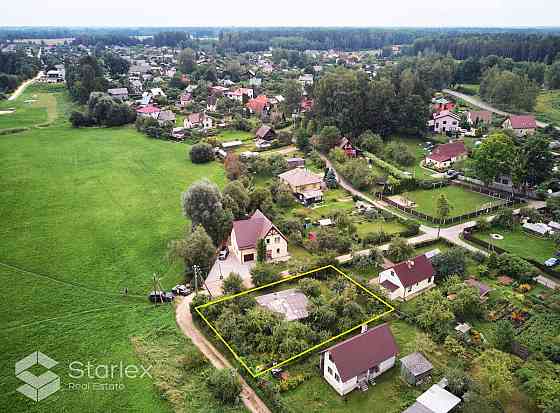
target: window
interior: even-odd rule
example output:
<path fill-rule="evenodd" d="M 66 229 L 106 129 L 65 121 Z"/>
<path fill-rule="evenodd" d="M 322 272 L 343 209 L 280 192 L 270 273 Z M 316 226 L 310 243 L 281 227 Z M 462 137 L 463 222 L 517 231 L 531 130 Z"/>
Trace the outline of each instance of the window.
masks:
<path fill-rule="evenodd" d="M 270 243 L 270 239 L 268 237 L 266 240 L 267 245 L 268 244 Z"/>
<path fill-rule="evenodd" d="M 447 124 L 447 121 L 444 121 L 442 122 L 444 126 L 445 125 Z"/>
<path fill-rule="evenodd" d="M 327 357 L 329 361 L 332 361 L 332 357 L 330 353 L 329 352 Z"/>
<path fill-rule="evenodd" d="M 329 367 L 328 366 L 327 370 L 330 375 L 333 375 L 333 372 L 331 368 Z"/>
<path fill-rule="evenodd" d="M 275 243 L 280 243 L 281 238 L 280 237 L 276 237 L 275 239 Z"/>
<path fill-rule="evenodd" d="M 457 125 L 457 121 L 453 121 L 453 125 Z"/>
<path fill-rule="evenodd" d="M 334 376 L 336 381 L 339 382 L 340 380 L 340 378 L 338 374 L 336 372 Z"/>
<path fill-rule="evenodd" d="M 411 292 L 412 291 L 412 287 L 409 287 L 408 290 L 408 292 Z"/>
<path fill-rule="evenodd" d="M 276 250 L 277 253 L 280 253 L 280 249 L 278 247 Z"/>

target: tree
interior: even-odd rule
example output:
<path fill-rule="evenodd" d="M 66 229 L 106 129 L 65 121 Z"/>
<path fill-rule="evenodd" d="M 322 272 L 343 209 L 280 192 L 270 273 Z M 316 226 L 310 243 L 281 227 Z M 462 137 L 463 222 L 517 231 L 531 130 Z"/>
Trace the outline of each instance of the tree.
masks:
<path fill-rule="evenodd" d="M 338 187 L 338 183 L 335 172 L 332 168 L 327 168 L 325 172 L 324 179 L 324 181 L 326 185 L 329 189 L 335 189 Z"/>
<path fill-rule="evenodd" d="M 302 90 L 301 86 L 298 81 L 294 80 L 287 80 L 284 84 L 283 91 L 283 95 L 285 99 L 283 103 L 285 113 L 289 114 L 296 113 L 300 107 L 300 103 L 302 95 Z"/>
<path fill-rule="evenodd" d="M 213 369 L 206 381 L 209 391 L 220 401 L 224 404 L 234 405 L 237 402 L 242 389 L 242 387 L 235 370 L 231 368 L 227 368 L 223 369 Z"/>
<path fill-rule="evenodd" d="M 503 401 L 507 401 L 513 390 L 513 377 L 511 373 L 512 363 L 511 357 L 507 354 L 495 349 L 487 349 L 475 361 L 478 368 L 475 373 L 475 377 L 481 386 L 481 392 L 488 400 Z"/>
<path fill-rule="evenodd" d="M 246 187 L 242 182 L 238 181 L 232 181 L 227 184 L 224 188 L 222 192 L 223 196 L 228 196 L 232 199 L 234 204 L 231 209 L 235 219 L 239 219 L 244 218 L 248 210 L 250 202 L 250 198 L 249 193 Z"/>
<path fill-rule="evenodd" d="M 414 310 L 413 312 L 416 323 L 426 330 L 432 333 L 436 340 L 443 340 L 450 328 L 451 322 L 454 318 L 450 303 L 439 289 L 432 289 L 417 297 L 414 303 Z"/>
<path fill-rule="evenodd" d="M 387 253 L 390 259 L 395 262 L 401 262 L 407 259 L 413 254 L 414 250 L 413 246 L 409 244 L 405 239 L 399 237 L 395 237 L 391 242 L 388 248 Z"/>
<path fill-rule="evenodd" d="M 282 207 L 287 208 L 293 205 L 295 201 L 294 196 L 290 187 L 284 182 L 280 182 L 275 192 L 275 200 L 278 205 Z"/>
<path fill-rule="evenodd" d="M 511 175 L 516 157 L 517 149 L 512 139 L 503 133 L 499 132 L 491 135 L 480 144 L 473 154 L 472 166 L 476 175 L 484 182 L 488 185 L 498 177 L 502 175 Z"/>
<path fill-rule="evenodd" d="M 358 139 L 358 145 L 364 150 L 374 154 L 379 155 L 383 153 L 383 141 L 380 135 L 374 133 L 369 130 L 367 130 L 361 134 Z"/>
<path fill-rule="evenodd" d="M 213 146 L 207 143 L 195 143 L 191 148 L 189 152 L 190 159 L 194 163 L 205 163 L 214 160 L 215 156 Z"/>
<path fill-rule="evenodd" d="M 233 180 L 239 179 L 243 175 L 246 173 L 246 167 L 244 163 L 240 159 L 239 155 L 231 152 L 226 155 L 224 162 L 224 166 L 228 179 Z"/>
<path fill-rule="evenodd" d="M 266 258 L 266 245 L 265 240 L 266 239 L 262 238 L 257 241 L 257 262 L 261 263 L 265 262 Z"/>
<path fill-rule="evenodd" d="M 196 56 L 194 50 L 190 49 L 191 48 L 186 48 L 181 51 L 178 56 L 178 68 L 181 72 L 186 73 L 191 73 L 194 69 L 196 65 Z"/>
<path fill-rule="evenodd" d="M 193 226 L 202 225 L 216 246 L 224 240 L 231 230 L 233 216 L 231 212 L 224 210 L 222 203 L 222 196 L 216 185 L 205 179 L 193 183 L 182 195 L 182 202 L 183 212 L 185 216 L 191 219 Z"/>
<path fill-rule="evenodd" d="M 243 290 L 243 280 L 240 275 L 232 271 L 224 280 L 222 286 L 222 291 L 224 295 L 231 295 L 239 293 Z"/>
<path fill-rule="evenodd" d="M 124 74 L 128 72 L 130 65 L 128 61 L 117 55 L 113 53 L 107 53 L 104 57 L 104 62 L 112 76 L 116 76 Z"/>
<path fill-rule="evenodd" d="M 305 153 L 306 153 L 311 149 L 309 135 L 305 128 L 300 128 L 295 131 L 296 140 L 296 145 L 298 149 Z"/>
<path fill-rule="evenodd" d="M 320 133 L 317 137 L 316 144 L 319 150 L 327 154 L 333 147 L 335 147 L 339 140 L 341 135 L 339 129 L 333 126 L 326 126 L 321 129 Z"/>
<path fill-rule="evenodd" d="M 508 319 L 503 319 L 496 322 L 494 338 L 496 348 L 502 351 L 507 352 L 511 352 L 512 347 L 512 343 L 515 335 L 515 330 L 512 323 Z"/>
<path fill-rule="evenodd" d="M 514 180 L 517 184 L 521 184 L 531 186 L 535 186 L 547 180 L 552 174 L 552 169 L 554 165 L 552 154 L 549 147 L 549 140 L 540 134 L 537 134 L 524 142 L 521 146 L 518 153 L 517 160 L 514 166 Z"/>
<path fill-rule="evenodd" d="M 441 226 L 449 216 L 452 208 L 446 196 L 442 193 L 438 198 L 436 207 L 437 215 L 440 220 L 438 224 L 438 234 L 437 236 L 439 239 L 440 235 Z"/>
<path fill-rule="evenodd" d="M 432 264 L 438 277 L 445 278 L 454 275 L 464 276 L 466 268 L 466 259 L 464 251 L 459 248 L 453 248 L 436 255 L 432 259 Z"/>
<path fill-rule="evenodd" d="M 173 241 L 170 245 L 169 252 L 171 258 L 182 258 L 185 265 L 185 274 L 193 274 L 193 265 L 198 265 L 203 274 L 208 274 L 216 253 L 216 249 L 211 239 L 202 226 L 198 225 L 182 240 Z"/>
<path fill-rule="evenodd" d="M 548 67 L 545 74 L 546 84 L 549 89 L 560 89 L 560 60 L 556 60 L 553 64 Z"/>
<path fill-rule="evenodd" d="M 456 295 L 455 299 L 451 303 L 452 310 L 457 317 L 461 319 L 470 318 L 479 318 L 483 313 L 483 307 L 481 303 L 478 289 L 461 282 L 453 287 L 450 292 Z"/>

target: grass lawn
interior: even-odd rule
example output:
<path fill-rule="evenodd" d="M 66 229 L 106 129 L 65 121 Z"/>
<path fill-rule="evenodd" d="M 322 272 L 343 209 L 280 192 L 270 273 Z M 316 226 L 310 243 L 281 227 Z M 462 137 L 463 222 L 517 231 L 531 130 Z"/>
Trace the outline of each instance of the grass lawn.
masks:
<path fill-rule="evenodd" d="M 406 229 L 405 225 L 401 224 L 397 220 L 387 221 L 382 220 L 368 221 L 361 217 L 360 218 L 357 223 L 357 233 L 360 238 L 369 233 L 382 231 L 389 234 L 393 234 L 398 233 Z"/>
<path fill-rule="evenodd" d="M 550 239 L 530 234 L 525 231 L 518 225 L 513 231 L 507 231 L 502 229 L 494 228 L 484 232 L 476 232 L 475 236 L 480 239 L 502 248 L 516 255 L 526 258 L 531 258 L 543 263 L 549 258 L 553 257 L 557 249 L 554 242 Z M 489 237 L 493 232 L 503 236 L 504 240 L 496 240 Z"/>
<path fill-rule="evenodd" d="M 0 112 L 4 111 L 15 110 L 15 112 L 6 114 L 0 114 L 0 132 L 2 129 L 21 128 L 34 126 L 52 122 L 56 118 L 57 110 L 57 97 L 61 93 L 53 93 L 52 91 L 60 91 L 60 88 L 55 87 L 47 88 L 46 85 L 32 84 L 25 89 L 18 99 L 11 101 L 5 100 L 0 102 Z"/>
<path fill-rule="evenodd" d="M 152 287 L 151 274 L 158 273 L 164 288 L 169 288 L 180 280 L 180 267 L 170 264 L 165 257 L 168 242 L 183 236 L 187 223 L 181 214 L 180 195 L 195 179 L 207 178 L 223 186 L 225 179 L 220 163 L 193 166 L 187 158 L 188 145 L 149 139 L 135 131 L 134 127 L 72 129 L 62 116 L 50 126 L 0 137 L 0 216 L 0 281 L 14 291 L 2 302 L 1 385 L 4 390 L 0 398 L 4 411 L 171 411 L 172 405 L 164 401 L 168 391 L 189 389 L 189 393 L 180 397 L 180 409 L 174 404 L 173 409 L 193 412 L 224 411 L 211 397 L 203 384 L 204 370 L 185 370 L 173 380 L 163 374 L 153 378 L 72 379 L 68 366 L 72 361 L 100 364 L 137 364 L 150 362 L 135 345 L 137 338 L 145 343 L 143 348 L 166 352 L 176 366 L 178 355 L 193 349 L 193 345 L 177 333 L 173 307 L 169 305 L 156 308 L 148 304 L 146 294 Z M 15 361 L 39 349 L 60 363 L 52 370 L 61 376 L 62 390 L 36 405 L 15 391 L 21 383 L 13 374 Z M 126 388 L 118 391 L 69 390 L 69 383 L 122 383 Z M 45 121 L 45 109 L 38 118 L 32 110 L 24 123 L 28 125 Z M 67 104 L 64 92 L 56 95 L 59 111 Z M 127 298 L 121 295 L 126 286 L 129 292 Z M 25 93 L 14 105 L 27 98 Z"/>
<path fill-rule="evenodd" d="M 241 131 L 235 130 L 227 129 L 220 132 L 216 137 L 220 142 L 225 142 L 239 140 L 244 142 L 248 141 L 252 141 L 254 137 L 250 132 Z"/>
<path fill-rule="evenodd" d="M 489 206 L 501 201 L 497 200 L 486 195 L 470 191 L 459 186 L 451 185 L 440 188 L 427 190 L 419 190 L 405 193 L 406 197 L 417 204 L 416 211 L 429 215 L 433 217 L 437 217 L 437 200 L 442 193 L 446 196 L 452 209 L 451 210 L 450 217 L 458 216 L 472 212 L 484 207 Z"/>
<path fill-rule="evenodd" d="M 560 125 L 560 90 L 551 90 L 549 91 L 541 91 L 537 98 L 537 101 L 535 109 L 535 114 L 538 120 L 555 124 L 556 125 Z"/>

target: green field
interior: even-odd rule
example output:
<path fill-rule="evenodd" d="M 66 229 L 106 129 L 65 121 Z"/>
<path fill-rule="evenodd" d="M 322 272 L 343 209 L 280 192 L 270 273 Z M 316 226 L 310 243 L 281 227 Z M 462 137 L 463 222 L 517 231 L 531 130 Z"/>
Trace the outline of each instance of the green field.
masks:
<path fill-rule="evenodd" d="M 416 209 L 417 211 L 433 217 L 437 217 L 437 200 L 441 194 L 444 194 L 447 198 L 451 207 L 450 217 L 460 216 L 494 204 L 500 201 L 485 195 L 467 190 L 459 186 L 451 185 L 429 190 L 419 190 L 400 195 L 416 203 Z"/>
<path fill-rule="evenodd" d="M 389 140 L 391 141 L 395 141 L 406 145 L 415 157 L 415 161 L 413 165 L 409 166 L 395 165 L 400 169 L 412 173 L 415 178 L 420 179 L 431 179 L 435 180 L 438 179 L 431 176 L 437 172 L 422 167 L 420 163 L 423 161 L 427 153 L 423 148 L 423 146 L 426 141 L 421 139 L 404 137 L 394 137 Z"/>
<path fill-rule="evenodd" d="M 46 124 L 53 121 L 57 115 L 57 109 L 58 103 L 61 93 L 54 93 L 61 91 L 60 87 L 48 87 L 45 85 L 33 84 L 26 88 L 24 92 L 20 95 L 18 99 L 11 101 L 5 100 L 0 102 L 0 112 L 15 111 L 12 113 L 6 113 L 0 114 L 0 133 L 3 129 L 22 128 Z"/>
<path fill-rule="evenodd" d="M 475 233 L 476 237 L 524 258 L 530 258 L 542 263 L 548 259 L 555 256 L 557 248 L 553 240 L 545 237 L 541 237 L 530 234 L 520 227 L 516 227 L 513 231 L 509 231 L 499 228 L 494 228 L 488 231 Z M 504 237 L 503 241 L 490 238 L 491 233 L 496 233 Z"/>
<path fill-rule="evenodd" d="M 155 308 L 147 302 L 146 294 L 152 287 L 151 278 L 154 273 L 161 275 L 164 288 L 169 288 L 181 279 L 181 268 L 168 262 L 166 252 L 168 242 L 183 236 L 187 223 L 180 209 L 180 195 L 193 181 L 205 177 L 223 186 L 225 179 L 222 167 L 217 163 L 193 166 L 187 158 L 187 145 L 150 139 L 136 132 L 133 127 L 72 129 L 62 115 L 50 125 L 0 137 L 0 216 L 0 274 L 3 285 L 11 288 L 2 301 L 1 382 L 3 390 L 0 401 L 4 411 L 163 411 L 216 412 L 224 410 L 209 394 L 204 382 L 208 366 L 192 368 L 186 366 L 172 375 L 160 370 L 153 378 L 72 379 L 67 366 L 73 361 L 98 364 L 129 364 L 152 363 L 150 356 L 162 353 L 161 363 L 180 364 L 178 357 L 194 347 L 177 330 L 172 305 Z M 36 404 L 14 390 L 23 383 L 14 376 L 14 363 L 37 349 L 60 363 L 52 370 L 61 376 L 61 391 Z M 69 390 L 70 383 L 120 383 L 126 387 L 122 390 Z M 50 111 L 30 110 L 21 123 L 28 126 L 48 120 Z M 68 104 L 64 91 L 53 95 L 59 111 Z M 15 102 L 16 107 L 33 90 L 29 90 Z M 188 396 L 178 393 L 178 389 L 188 390 Z M 123 297 L 124 287 L 128 288 L 128 296 Z M 1 127 L 12 127 L 4 122 Z"/>
<path fill-rule="evenodd" d="M 535 109 L 535 114 L 538 120 L 555 124 L 556 126 L 560 125 L 560 90 L 551 90 L 549 91 L 542 91 L 537 98 L 537 101 Z"/>

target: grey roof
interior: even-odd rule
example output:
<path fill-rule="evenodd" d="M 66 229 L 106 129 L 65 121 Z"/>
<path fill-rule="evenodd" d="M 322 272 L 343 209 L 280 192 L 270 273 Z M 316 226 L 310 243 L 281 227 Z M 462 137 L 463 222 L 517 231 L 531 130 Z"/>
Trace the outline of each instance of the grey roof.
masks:
<path fill-rule="evenodd" d="M 128 89 L 126 88 L 112 88 L 107 90 L 107 93 L 111 95 L 115 94 L 120 95 L 124 94 L 128 94 Z"/>
<path fill-rule="evenodd" d="M 424 406 L 418 402 L 415 402 L 415 403 L 402 412 L 403 413 L 433 413 L 433 411 Z"/>
<path fill-rule="evenodd" d="M 279 313 L 284 315 L 287 321 L 291 321 L 301 319 L 308 316 L 307 306 L 308 302 L 307 298 L 303 293 L 296 289 L 288 289 L 279 292 L 263 295 L 255 298 L 258 304 L 265 307 L 274 312 Z"/>
<path fill-rule="evenodd" d="M 428 408 L 431 411 L 435 413 L 447 413 L 460 403 L 461 399 L 436 384 L 434 384 L 425 392 L 417 398 L 417 402 Z"/>
<path fill-rule="evenodd" d="M 418 376 L 423 374 L 433 369 L 433 365 L 419 352 L 414 352 L 400 359 L 401 364 L 405 366 L 414 376 Z"/>
<path fill-rule="evenodd" d="M 170 121 L 175 121 L 176 117 L 174 113 L 172 111 L 168 110 L 164 111 L 161 111 L 158 116 L 158 120 L 163 122 Z"/>

